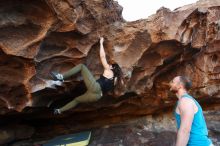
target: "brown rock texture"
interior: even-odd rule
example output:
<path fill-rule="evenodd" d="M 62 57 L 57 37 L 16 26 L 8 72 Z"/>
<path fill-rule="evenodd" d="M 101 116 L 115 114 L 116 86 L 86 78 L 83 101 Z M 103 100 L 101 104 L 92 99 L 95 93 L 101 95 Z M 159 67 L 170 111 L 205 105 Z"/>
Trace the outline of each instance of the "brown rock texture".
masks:
<path fill-rule="evenodd" d="M 193 87 L 191 94 L 207 109 L 212 109 L 220 104 L 220 0 L 201 0 L 196 3 L 178 8 L 172 11 L 166 8 L 160 8 L 157 13 L 145 19 L 127 23 L 122 16 L 122 7 L 114 0 L 40 0 L 35 1 L 23 0 L 9 0 L 0 2 L 0 117 L 0 125 L 24 125 L 31 126 L 29 131 L 25 138 L 40 139 L 47 139 L 56 135 L 94 128 L 108 124 L 112 124 L 146 115 L 155 115 L 169 111 L 174 105 L 176 100 L 174 95 L 169 92 L 168 82 L 176 75 L 187 75 L 193 82 Z M 64 82 L 63 86 L 57 86 L 55 90 L 48 84 L 51 79 L 49 72 L 54 71 L 62 73 L 81 63 L 85 63 L 97 78 L 103 71 L 99 58 L 99 36 L 105 37 L 104 45 L 109 61 L 115 61 L 122 67 L 125 79 L 125 87 L 117 90 L 114 95 L 106 95 L 99 102 L 81 104 L 60 116 L 54 116 L 51 110 L 65 104 L 84 92 L 85 87 L 81 86 L 83 80 L 78 76 L 72 77 Z M 25 139 L 14 136 L 12 139 L 5 137 L 5 143 L 12 140 Z"/>

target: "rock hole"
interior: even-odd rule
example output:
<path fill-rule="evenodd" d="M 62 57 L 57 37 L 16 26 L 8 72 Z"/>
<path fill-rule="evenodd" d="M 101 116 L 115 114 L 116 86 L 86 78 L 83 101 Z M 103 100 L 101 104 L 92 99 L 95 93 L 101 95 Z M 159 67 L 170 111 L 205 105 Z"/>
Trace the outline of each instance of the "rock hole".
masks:
<path fill-rule="evenodd" d="M 215 64 L 218 60 L 218 56 L 215 54 L 211 56 L 213 64 L 214 62 Z"/>

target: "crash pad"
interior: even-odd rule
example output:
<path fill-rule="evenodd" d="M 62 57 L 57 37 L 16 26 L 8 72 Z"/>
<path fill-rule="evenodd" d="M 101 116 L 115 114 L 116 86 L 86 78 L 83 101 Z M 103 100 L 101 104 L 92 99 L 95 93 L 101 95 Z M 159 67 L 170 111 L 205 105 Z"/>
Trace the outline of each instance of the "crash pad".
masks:
<path fill-rule="evenodd" d="M 87 132 L 83 132 L 72 134 L 64 135 L 56 137 L 53 139 L 48 141 L 47 143 L 43 144 L 43 146 L 85 146 L 89 144 L 89 139 L 90 141 L 91 132 L 89 131 L 85 131 Z"/>

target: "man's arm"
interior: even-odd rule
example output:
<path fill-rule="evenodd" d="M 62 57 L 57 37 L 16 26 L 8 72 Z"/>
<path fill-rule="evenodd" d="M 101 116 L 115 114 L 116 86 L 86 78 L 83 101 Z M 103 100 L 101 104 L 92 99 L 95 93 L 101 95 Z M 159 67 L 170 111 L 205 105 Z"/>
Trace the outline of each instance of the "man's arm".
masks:
<path fill-rule="evenodd" d="M 194 114 L 193 101 L 190 99 L 186 98 L 182 98 L 179 103 L 179 105 L 178 107 L 180 112 L 181 120 L 181 124 L 179 129 L 177 133 L 177 139 L 176 146 L 186 146 L 188 142 L 190 134 L 190 132 L 194 116 Z"/>
<path fill-rule="evenodd" d="M 106 56 L 103 45 L 104 39 L 102 36 L 100 39 L 100 56 L 101 62 L 105 70 L 106 69 L 110 69 L 110 65 L 107 63 Z"/>

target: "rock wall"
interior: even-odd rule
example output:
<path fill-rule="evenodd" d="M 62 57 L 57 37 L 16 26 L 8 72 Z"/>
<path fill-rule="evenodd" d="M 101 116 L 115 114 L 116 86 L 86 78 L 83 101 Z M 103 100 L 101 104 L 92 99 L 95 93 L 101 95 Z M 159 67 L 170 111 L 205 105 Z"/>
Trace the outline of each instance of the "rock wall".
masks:
<path fill-rule="evenodd" d="M 89 1 L 81 0 L 40 0 L 36 1 L 20 0 L 0 1 L 0 87 L 0 123 L 2 127 L 24 126 L 30 126 L 29 134 L 24 138 L 45 139 L 57 135 L 116 123 L 146 115 L 154 115 L 172 109 L 176 101 L 176 97 L 169 92 L 168 82 L 176 75 L 185 75 L 191 78 L 193 82 L 193 87 L 191 94 L 208 110 L 215 108 L 220 102 L 220 56 L 219 49 L 220 39 L 220 0 L 201 0 L 194 4 L 184 6 L 171 11 L 166 8 L 160 8 L 157 13 L 146 19 L 130 22 L 126 22 L 121 15 L 122 9 L 115 0 L 93 0 Z M 49 85 L 51 78 L 49 74 L 53 70 L 62 73 L 80 63 L 85 63 L 97 78 L 103 71 L 99 58 L 99 36 L 105 37 L 104 45 L 109 62 L 116 62 L 122 67 L 126 85 L 122 88 L 117 88 L 114 95 L 105 95 L 99 102 L 82 104 L 58 116 L 53 116 L 52 109 L 60 107 L 85 91 L 80 74 L 65 81 L 63 85 L 53 88 Z M 1 143 L 23 139 L 18 136 L 15 136 L 9 140 L 5 138 Z"/>

